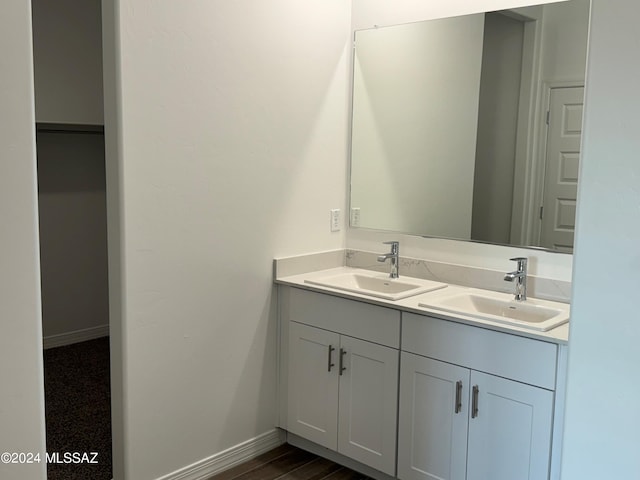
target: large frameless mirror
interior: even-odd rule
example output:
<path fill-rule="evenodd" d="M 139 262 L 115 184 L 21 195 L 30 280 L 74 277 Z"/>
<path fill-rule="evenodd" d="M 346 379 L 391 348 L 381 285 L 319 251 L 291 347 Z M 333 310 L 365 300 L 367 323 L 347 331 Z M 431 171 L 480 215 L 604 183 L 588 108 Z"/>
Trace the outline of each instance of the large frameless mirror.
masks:
<path fill-rule="evenodd" d="M 562 252 L 572 252 L 581 132 L 589 9 L 589 0 L 573 0 L 565 2 L 356 31 L 355 35 L 351 167 L 351 226 L 411 234 L 523 246 L 539 247 Z"/>

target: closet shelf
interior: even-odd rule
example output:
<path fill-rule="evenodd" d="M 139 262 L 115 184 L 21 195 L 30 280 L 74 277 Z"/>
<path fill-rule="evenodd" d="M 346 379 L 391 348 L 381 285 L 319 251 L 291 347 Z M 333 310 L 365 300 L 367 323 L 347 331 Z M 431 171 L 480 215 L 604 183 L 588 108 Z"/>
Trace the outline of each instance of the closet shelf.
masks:
<path fill-rule="evenodd" d="M 104 125 L 86 124 L 78 124 L 54 123 L 36 122 L 36 131 L 39 133 L 73 133 L 96 134 L 104 134 Z"/>

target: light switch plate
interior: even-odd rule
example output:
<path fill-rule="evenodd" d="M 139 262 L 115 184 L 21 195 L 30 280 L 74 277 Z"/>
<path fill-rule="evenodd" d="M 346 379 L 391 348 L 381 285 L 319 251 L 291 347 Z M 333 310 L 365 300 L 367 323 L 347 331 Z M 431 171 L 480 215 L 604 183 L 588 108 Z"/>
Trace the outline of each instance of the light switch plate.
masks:
<path fill-rule="evenodd" d="M 351 218 L 350 225 L 353 227 L 359 227 L 360 225 L 360 208 L 358 207 L 352 207 L 351 210 Z"/>
<path fill-rule="evenodd" d="M 333 209 L 330 211 L 331 215 L 331 232 L 335 232 L 340 231 L 340 225 L 341 221 L 340 216 L 340 209 Z"/>

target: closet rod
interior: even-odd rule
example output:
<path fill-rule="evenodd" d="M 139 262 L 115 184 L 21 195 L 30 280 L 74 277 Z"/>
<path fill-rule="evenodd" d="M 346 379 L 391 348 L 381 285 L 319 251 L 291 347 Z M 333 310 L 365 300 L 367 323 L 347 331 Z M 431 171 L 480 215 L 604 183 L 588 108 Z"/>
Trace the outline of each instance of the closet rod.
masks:
<path fill-rule="evenodd" d="M 39 133 L 62 133 L 85 134 L 93 134 L 104 135 L 104 125 L 72 124 L 64 124 L 52 123 L 36 122 L 36 131 Z"/>

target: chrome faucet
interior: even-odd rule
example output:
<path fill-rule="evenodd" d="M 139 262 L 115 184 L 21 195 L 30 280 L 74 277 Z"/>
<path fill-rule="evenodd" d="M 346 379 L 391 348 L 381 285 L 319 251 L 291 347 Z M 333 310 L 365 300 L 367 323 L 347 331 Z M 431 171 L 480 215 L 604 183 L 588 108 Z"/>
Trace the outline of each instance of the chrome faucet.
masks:
<path fill-rule="evenodd" d="M 383 255 L 378 256 L 378 262 L 384 262 L 388 259 L 390 259 L 391 269 L 390 274 L 390 278 L 399 278 L 399 241 L 389 241 L 387 242 L 383 242 L 384 244 L 391 245 L 391 252 Z"/>
<path fill-rule="evenodd" d="M 509 260 L 517 262 L 517 269 L 516 271 L 505 274 L 504 279 L 506 281 L 513 282 L 515 279 L 515 301 L 525 301 L 527 297 L 526 295 L 527 285 L 527 265 L 528 259 L 524 257 L 516 257 Z"/>

